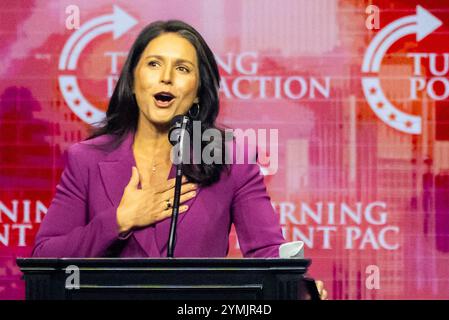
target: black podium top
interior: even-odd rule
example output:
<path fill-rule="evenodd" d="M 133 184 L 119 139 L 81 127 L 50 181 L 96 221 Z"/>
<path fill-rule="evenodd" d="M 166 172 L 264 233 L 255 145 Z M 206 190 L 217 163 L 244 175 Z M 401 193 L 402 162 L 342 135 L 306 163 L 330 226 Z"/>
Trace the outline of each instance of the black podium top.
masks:
<path fill-rule="evenodd" d="M 311 262 L 307 259 L 258 259 L 210 258 L 206 259 L 194 258 L 32 258 L 18 258 L 17 263 L 24 275 L 27 299 L 194 299 L 304 299 L 316 297 L 316 292 L 310 292 L 310 284 L 304 276 Z"/>
<path fill-rule="evenodd" d="M 295 272 L 301 271 L 305 272 L 311 263 L 311 259 L 306 259 L 256 258 L 166 258 L 18 258 L 16 261 L 22 272 L 29 269 L 50 268 L 59 268 L 71 265 L 75 265 L 79 267 L 105 267 L 110 268 L 127 266 L 126 268 L 217 268 L 270 269 L 276 269 Z"/>

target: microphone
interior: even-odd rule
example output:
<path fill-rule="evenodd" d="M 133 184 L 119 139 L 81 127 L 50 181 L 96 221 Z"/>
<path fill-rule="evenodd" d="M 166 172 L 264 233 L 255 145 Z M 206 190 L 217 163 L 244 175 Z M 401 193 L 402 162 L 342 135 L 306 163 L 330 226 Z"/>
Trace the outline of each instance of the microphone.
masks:
<path fill-rule="evenodd" d="M 175 146 L 179 143 L 179 151 L 177 155 L 174 155 L 174 163 L 176 163 L 176 172 L 174 196 L 169 237 L 167 251 L 167 257 L 173 258 L 176 241 L 176 232 L 179 209 L 182 178 L 182 169 L 185 145 L 186 133 L 190 120 L 188 116 L 182 115 L 177 115 L 171 120 L 168 135 L 169 140 L 172 145 Z"/>

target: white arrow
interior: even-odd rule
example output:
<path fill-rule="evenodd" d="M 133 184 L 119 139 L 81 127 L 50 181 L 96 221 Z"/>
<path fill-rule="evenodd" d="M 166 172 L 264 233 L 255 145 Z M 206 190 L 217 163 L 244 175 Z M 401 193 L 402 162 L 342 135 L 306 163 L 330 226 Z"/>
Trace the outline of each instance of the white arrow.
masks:
<path fill-rule="evenodd" d="M 105 15 L 92 19 L 87 22 L 71 36 L 64 47 L 59 60 L 59 69 L 62 70 L 68 69 L 73 71 L 76 67 L 77 61 L 80 54 L 84 48 L 92 39 L 101 34 L 112 31 L 114 40 L 117 39 L 137 24 L 137 20 L 135 19 L 120 8 L 114 5 L 113 8 L 113 13 L 110 15 Z M 69 60 L 69 64 L 67 66 L 67 60 Z"/>
<path fill-rule="evenodd" d="M 419 42 L 430 34 L 442 25 L 442 21 L 437 18 L 425 9 L 418 5 L 416 9 L 416 15 L 407 16 L 400 19 L 396 20 L 388 25 L 374 37 L 365 54 L 362 66 L 362 72 L 367 73 L 378 73 L 384 56 L 387 51 L 397 40 L 410 34 L 416 34 L 416 41 Z M 362 78 L 362 85 L 364 94 L 370 107 L 381 120 L 390 126 L 400 131 L 412 134 L 420 134 L 422 130 L 422 121 L 421 117 L 403 112 L 395 107 L 387 98 L 382 90 L 379 78 L 375 76 L 367 76 Z"/>
<path fill-rule="evenodd" d="M 440 19 L 437 18 L 429 12 L 422 7 L 418 5 L 417 8 L 417 28 L 416 39 L 418 42 L 425 38 L 435 30 L 440 27 L 443 23 Z"/>
<path fill-rule="evenodd" d="M 422 129 L 422 122 L 421 117 L 406 113 L 396 108 L 386 97 L 382 90 L 379 78 L 375 77 L 362 77 L 362 85 L 365 96 L 371 108 L 380 119 L 385 123 L 399 131 L 411 134 L 420 134 Z M 370 92 L 372 88 L 376 89 L 375 93 Z M 394 115 L 394 119 L 389 118 Z"/>
<path fill-rule="evenodd" d="M 391 23 L 382 29 L 374 38 L 371 42 L 366 51 L 362 67 L 362 72 L 370 72 L 370 63 L 372 62 L 375 52 L 379 46 L 389 34 L 399 27 L 412 23 L 416 22 L 416 16 L 408 16 L 397 20 Z"/>
<path fill-rule="evenodd" d="M 101 34 L 113 31 L 114 26 L 111 24 L 105 24 L 95 28 L 88 33 L 84 36 L 82 38 L 76 45 L 70 55 L 68 64 L 67 69 L 70 70 L 74 70 L 76 69 L 78 60 L 80 55 L 83 50 L 90 42 L 92 40 Z"/>
<path fill-rule="evenodd" d="M 387 50 L 399 39 L 410 34 L 416 34 L 416 40 L 419 42 L 435 30 L 442 25 L 442 21 L 437 18 L 425 9 L 418 5 L 416 9 L 416 15 L 406 16 L 391 23 L 381 30 L 372 41 L 367 49 L 362 66 L 362 72 L 379 72 L 381 61 Z"/>
<path fill-rule="evenodd" d="M 417 24 L 410 24 L 401 27 L 395 31 L 389 36 L 384 40 L 377 50 L 374 56 L 370 70 L 370 72 L 379 72 L 382 61 L 388 49 L 396 42 L 403 37 L 417 32 Z"/>
<path fill-rule="evenodd" d="M 81 119 L 85 122 L 92 125 L 101 121 L 104 117 L 105 113 L 95 107 L 85 98 L 80 89 L 76 77 L 73 75 L 59 75 L 59 85 L 61 89 L 63 95 L 67 103 L 73 112 Z"/>

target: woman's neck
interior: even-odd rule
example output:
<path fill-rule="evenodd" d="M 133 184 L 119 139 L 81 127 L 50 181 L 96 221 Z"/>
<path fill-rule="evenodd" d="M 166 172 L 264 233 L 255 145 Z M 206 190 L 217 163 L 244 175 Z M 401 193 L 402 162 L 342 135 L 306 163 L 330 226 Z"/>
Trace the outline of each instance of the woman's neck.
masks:
<path fill-rule="evenodd" d="M 148 121 L 142 113 L 139 117 L 139 120 L 137 130 L 135 134 L 133 148 L 135 155 L 145 159 L 152 160 L 156 159 L 159 161 L 170 161 L 170 157 L 171 145 L 168 139 L 168 130 L 162 128 L 158 128 Z"/>

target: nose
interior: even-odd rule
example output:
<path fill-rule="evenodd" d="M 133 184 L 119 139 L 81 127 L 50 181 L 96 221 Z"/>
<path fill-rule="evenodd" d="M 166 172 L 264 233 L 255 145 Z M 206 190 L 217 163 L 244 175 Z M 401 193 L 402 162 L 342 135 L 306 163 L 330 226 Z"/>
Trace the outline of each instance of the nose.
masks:
<path fill-rule="evenodd" d="M 163 69 L 161 75 L 161 82 L 165 84 L 171 84 L 172 82 L 172 69 L 171 64 L 167 64 Z"/>

